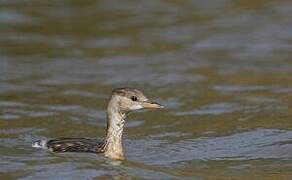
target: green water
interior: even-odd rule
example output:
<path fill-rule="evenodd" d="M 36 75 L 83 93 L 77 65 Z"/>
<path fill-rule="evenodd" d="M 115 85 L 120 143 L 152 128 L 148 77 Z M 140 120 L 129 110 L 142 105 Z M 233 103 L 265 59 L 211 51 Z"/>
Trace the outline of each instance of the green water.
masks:
<path fill-rule="evenodd" d="M 255 1 L 248 0 L 186 1 L 173 0 L 153 1 L 83 1 L 79 0 L 51 1 L 40 1 L 32 0 L 22 1 L 2 0 L 0 6 L 0 179 L 100 179 L 104 178 L 129 179 L 292 179 L 292 172 L 292 83 L 292 23 L 292 2 L 287 0 L 277 0 Z M 61 137 L 81 137 L 102 138 L 105 132 L 105 109 L 111 89 L 123 86 L 142 88 L 148 97 L 166 106 L 165 111 L 143 111 L 131 114 L 127 120 L 124 138 L 124 144 L 127 160 L 119 163 L 108 160 L 99 155 L 71 153 L 65 154 L 54 154 L 30 147 L 33 140 Z"/>

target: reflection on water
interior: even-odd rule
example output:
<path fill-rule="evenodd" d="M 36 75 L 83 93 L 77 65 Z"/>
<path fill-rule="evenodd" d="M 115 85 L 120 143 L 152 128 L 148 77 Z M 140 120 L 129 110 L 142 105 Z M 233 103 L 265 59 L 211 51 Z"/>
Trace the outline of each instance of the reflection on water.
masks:
<path fill-rule="evenodd" d="M 47 178 L 78 179 L 109 178 L 178 179 L 182 178 L 215 179 L 245 179 L 249 178 L 290 179 L 292 167 L 291 99 L 292 65 L 291 22 L 292 3 L 286 0 L 250 1 L 160 1 L 90 1 L 86 2 L 77 0 L 42 2 L 30 1 L 1 1 L 0 26 L 0 172 L 4 179 L 14 178 L 31 179 Z M 163 111 L 132 113 L 127 122 L 124 136 L 127 160 L 121 163 L 113 162 L 95 154 L 55 154 L 31 148 L 31 142 L 37 139 L 44 139 L 56 137 L 85 137 L 100 138 L 104 135 L 105 123 L 105 109 L 109 94 L 113 88 L 121 86 L 132 86 L 140 88 L 168 108 Z"/>

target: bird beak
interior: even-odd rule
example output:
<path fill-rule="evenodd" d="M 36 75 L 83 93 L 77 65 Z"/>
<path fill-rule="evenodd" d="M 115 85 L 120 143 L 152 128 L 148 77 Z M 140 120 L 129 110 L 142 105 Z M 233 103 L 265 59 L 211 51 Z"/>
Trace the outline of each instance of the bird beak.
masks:
<path fill-rule="evenodd" d="M 155 102 L 150 102 L 146 101 L 148 102 L 143 102 L 142 104 L 143 108 L 150 109 L 160 109 L 165 107 Z"/>

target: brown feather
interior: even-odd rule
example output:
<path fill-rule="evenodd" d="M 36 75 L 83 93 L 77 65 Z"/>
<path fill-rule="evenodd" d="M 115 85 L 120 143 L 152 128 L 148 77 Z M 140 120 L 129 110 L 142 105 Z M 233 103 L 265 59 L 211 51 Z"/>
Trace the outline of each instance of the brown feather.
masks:
<path fill-rule="evenodd" d="M 47 142 L 47 147 L 53 152 L 83 152 L 102 153 L 103 151 L 103 143 L 101 142 L 97 142 L 96 140 L 84 138 L 63 138 L 61 139 L 54 139 Z"/>

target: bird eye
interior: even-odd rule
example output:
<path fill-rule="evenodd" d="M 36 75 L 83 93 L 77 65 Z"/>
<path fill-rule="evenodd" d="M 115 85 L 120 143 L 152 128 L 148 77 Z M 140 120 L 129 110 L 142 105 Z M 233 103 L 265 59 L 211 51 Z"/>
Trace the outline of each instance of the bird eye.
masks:
<path fill-rule="evenodd" d="M 137 101 L 137 97 L 136 96 L 132 96 L 131 99 L 133 101 Z"/>

